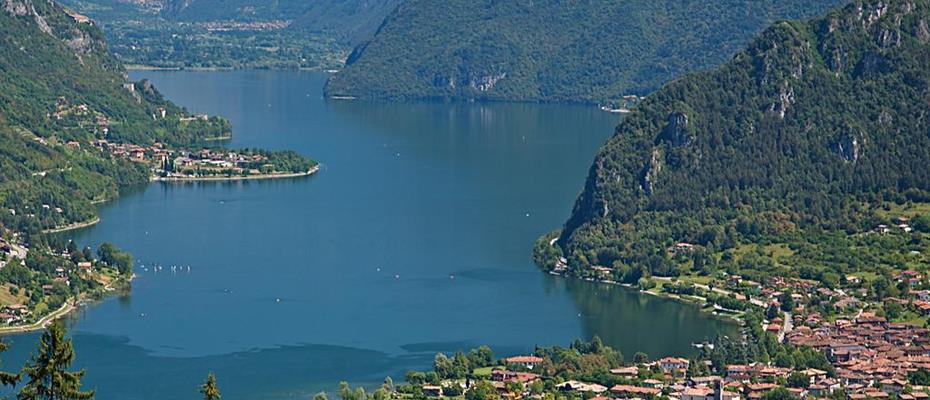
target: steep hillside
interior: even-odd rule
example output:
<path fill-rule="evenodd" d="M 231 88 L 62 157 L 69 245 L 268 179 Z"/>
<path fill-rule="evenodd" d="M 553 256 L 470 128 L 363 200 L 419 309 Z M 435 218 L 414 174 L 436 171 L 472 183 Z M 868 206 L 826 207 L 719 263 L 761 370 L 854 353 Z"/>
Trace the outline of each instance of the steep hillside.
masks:
<path fill-rule="evenodd" d="M 684 241 L 711 254 L 747 243 L 771 243 L 795 233 L 803 243 L 784 248 L 787 255 L 814 249 L 811 239 L 825 232 L 845 232 L 854 241 L 879 241 L 882 236 L 859 235 L 889 221 L 884 217 L 899 204 L 930 201 L 930 130 L 927 105 L 930 100 L 930 3 L 926 0 L 859 0 L 824 17 L 807 22 L 781 22 L 768 29 L 724 66 L 711 72 L 693 74 L 674 81 L 647 98 L 618 127 L 615 135 L 599 152 L 572 215 L 552 250 L 544 244 L 537 247 L 537 260 L 547 268 L 561 268 L 556 256 L 564 254 L 570 268 L 580 272 L 592 265 L 645 268 L 644 274 L 675 275 L 683 265 L 670 261 L 671 254 L 701 251 L 673 245 Z M 883 260 L 873 248 L 841 245 L 817 255 L 841 275 L 850 268 L 881 263 L 901 265 L 927 250 L 908 245 L 906 240 L 894 248 L 897 255 Z M 847 238 L 824 239 L 843 244 Z M 705 261 L 693 260 L 696 269 Z"/>
<path fill-rule="evenodd" d="M 333 0 L 329 3 L 323 2 L 311 2 L 306 10 L 292 24 L 295 30 L 330 32 L 336 33 L 341 41 L 354 46 L 360 42 L 369 39 L 376 31 L 383 21 L 397 6 L 402 0 Z"/>
<path fill-rule="evenodd" d="M 55 3 L 48 0 L 1 0 L 0 5 L 0 167 L 0 220 L 0 226 L 17 231 L 30 232 L 89 219 L 94 215 L 93 201 L 115 197 L 119 188 L 148 181 L 149 174 L 146 168 L 125 160 L 106 157 L 88 144 L 101 139 L 122 143 L 149 144 L 157 141 L 176 146 L 190 146 L 213 137 L 229 135 L 229 123 L 221 119 L 182 121 L 187 112 L 163 99 L 148 82 L 128 83 L 122 66 L 107 53 L 107 47 L 100 31 L 90 23 L 80 22 Z M 163 109 L 166 117 L 154 119 Z"/>
<path fill-rule="evenodd" d="M 500 100 L 605 102 L 629 94 L 646 95 L 668 80 L 684 73 L 718 65 L 744 46 L 751 37 L 776 19 L 808 17 L 818 15 L 845 0 L 785 1 L 612 0 L 595 2 L 546 0 L 493 1 L 489 0 L 409 0 L 398 6 L 371 41 L 358 47 L 349 59 L 347 68 L 332 78 L 327 88 L 329 95 L 383 98 L 450 98 Z"/>
<path fill-rule="evenodd" d="M 175 145 L 191 144 L 213 136 L 223 136 L 229 132 L 228 124 L 218 119 L 203 123 L 181 123 L 180 118 L 184 111 L 166 100 L 147 82 L 128 83 L 124 68 L 108 53 L 106 43 L 100 31 L 90 23 L 78 22 L 55 3 L 45 0 L 4 0 L 4 12 L 0 13 L 0 70 L 0 113 L 9 125 L 24 128 L 41 137 L 56 137 L 65 141 L 92 138 L 105 134 L 111 140 L 123 140 L 139 143 L 161 141 Z M 152 116 L 162 107 L 171 118 L 153 120 Z"/>

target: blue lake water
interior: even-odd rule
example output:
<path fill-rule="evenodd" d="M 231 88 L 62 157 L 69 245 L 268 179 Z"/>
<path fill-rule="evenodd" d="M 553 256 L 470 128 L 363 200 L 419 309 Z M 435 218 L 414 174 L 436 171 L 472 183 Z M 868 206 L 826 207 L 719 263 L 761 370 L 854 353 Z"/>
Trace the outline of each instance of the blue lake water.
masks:
<path fill-rule="evenodd" d="M 229 183 L 153 184 L 101 206 L 101 224 L 71 235 L 83 245 L 111 241 L 135 254 L 138 274 L 131 295 L 87 306 L 71 318 L 79 366 L 87 369 L 86 386 L 98 389 L 98 399 L 197 399 L 196 387 L 211 370 L 217 374 L 225 399 L 307 399 L 320 390 L 332 390 L 341 379 L 370 386 L 391 374 L 398 382 L 407 369 L 428 367 L 437 351 L 455 351 L 489 343 L 499 355 L 531 351 L 535 345 L 556 345 L 596 335 L 628 355 L 641 350 L 653 356 L 690 352 L 690 343 L 735 330 L 733 326 L 699 313 L 694 307 L 638 294 L 626 289 L 557 278 L 541 273 L 529 259 L 535 239 L 566 220 L 598 147 L 609 137 L 620 117 L 589 107 L 558 105 L 403 103 L 326 101 L 321 97 L 325 74 L 278 71 L 202 72 L 133 72 L 133 79 L 148 78 L 169 98 L 195 111 L 227 116 L 233 123 L 235 136 L 228 146 L 292 149 L 321 161 L 321 172 L 305 179 Z M 14 344 L 3 356 L 5 366 L 19 366 L 36 344 L 37 333 L 6 338 Z"/>

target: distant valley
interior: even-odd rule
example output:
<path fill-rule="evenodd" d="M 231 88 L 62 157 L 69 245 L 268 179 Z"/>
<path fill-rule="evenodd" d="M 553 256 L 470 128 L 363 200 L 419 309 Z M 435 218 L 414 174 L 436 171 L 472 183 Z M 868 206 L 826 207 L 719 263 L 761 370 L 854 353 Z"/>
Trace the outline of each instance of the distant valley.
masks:
<path fill-rule="evenodd" d="M 307 2 L 297 1 L 282 1 L 270 2 L 250 0 L 227 1 L 209 0 L 65 0 L 63 3 L 92 18 L 104 28 L 114 54 L 124 63 L 138 67 L 228 69 L 251 68 L 299 68 L 321 70 L 341 67 L 355 43 L 371 35 L 399 0 L 334 0 Z"/>

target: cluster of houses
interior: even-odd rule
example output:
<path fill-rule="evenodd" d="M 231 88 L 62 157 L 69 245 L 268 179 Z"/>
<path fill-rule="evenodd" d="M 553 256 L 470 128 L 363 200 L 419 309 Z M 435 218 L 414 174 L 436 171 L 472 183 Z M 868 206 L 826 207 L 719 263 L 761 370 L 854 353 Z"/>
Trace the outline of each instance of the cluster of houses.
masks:
<path fill-rule="evenodd" d="M 601 383 L 572 380 L 557 383 L 558 391 L 579 393 L 581 397 L 597 400 L 646 399 L 665 397 L 676 400 L 756 400 L 781 387 L 797 399 L 822 399 L 841 393 L 850 400 L 887 399 L 914 400 L 930 400 L 930 389 L 907 381 L 914 371 L 930 371 L 930 329 L 902 323 L 893 323 L 874 313 L 860 311 L 853 317 L 828 321 L 815 312 L 803 312 L 803 302 L 799 302 L 800 312 L 781 316 L 766 322 L 771 330 L 777 330 L 781 340 L 794 346 L 810 347 L 823 353 L 835 369 L 835 373 L 814 369 L 799 371 L 760 363 L 727 366 L 720 376 L 687 377 L 691 364 L 687 358 L 667 357 L 651 362 L 609 370 L 610 374 L 628 383 L 608 386 Z M 535 369 L 544 359 L 533 356 L 518 356 L 504 359 L 508 369 L 492 372 L 491 382 L 504 398 L 534 397 L 529 392 L 529 385 L 538 380 L 551 378 L 540 376 Z M 765 288 L 762 298 L 765 304 L 777 304 L 780 293 L 789 290 L 799 294 L 798 301 L 815 293 L 837 299 L 854 298 L 844 292 L 820 287 L 809 281 L 787 278 L 778 278 Z M 904 271 L 893 277 L 900 283 L 924 280 L 923 274 L 913 271 Z M 915 291 L 913 304 L 930 304 L 930 291 Z M 784 382 L 798 379 L 798 373 L 805 379 L 802 387 L 784 387 Z M 662 372 L 662 378 L 639 376 L 645 370 Z M 512 394 L 514 385 L 507 382 L 518 383 L 528 390 L 520 394 Z"/>
<path fill-rule="evenodd" d="M 79 126 L 89 126 L 95 128 L 95 132 L 99 132 L 105 136 L 109 133 L 109 128 L 110 122 L 106 115 L 90 108 L 87 104 L 80 104 L 74 105 L 69 103 L 67 99 L 63 97 L 57 99 L 56 111 L 45 116 L 56 121 L 61 121 L 70 118 L 77 118 L 77 122 Z M 68 145 L 72 147 L 78 142 L 69 142 Z M 48 144 L 43 139 L 41 144 Z"/>
<path fill-rule="evenodd" d="M 236 174 L 248 173 L 249 174 L 258 174 L 262 171 L 250 167 L 268 162 L 267 157 L 259 154 L 246 155 L 232 151 L 219 151 L 208 149 L 203 149 L 198 152 L 179 152 L 173 160 L 173 170 L 188 174 L 194 173 L 199 174 L 212 174 L 223 173 L 227 171 L 231 171 Z"/>
<path fill-rule="evenodd" d="M 21 261 L 25 259 L 28 253 L 28 249 L 26 246 L 10 242 L 1 238 L 0 239 L 0 270 L 10 262 L 17 260 Z"/>
<path fill-rule="evenodd" d="M 893 225 L 881 224 L 877 225 L 873 230 L 873 232 L 882 234 L 886 234 L 891 232 L 895 229 L 901 230 L 906 233 L 909 233 L 913 231 L 913 227 L 909 225 L 910 223 L 910 218 L 906 217 L 895 217 Z"/>
<path fill-rule="evenodd" d="M 106 151 L 113 156 L 141 163 L 147 163 L 156 175 L 168 177 L 185 177 L 231 173 L 236 174 L 258 174 L 262 172 L 252 167 L 268 162 L 268 158 L 260 154 L 243 154 L 233 151 L 206 149 L 198 151 L 191 151 L 171 149 L 159 142 L 147 147 L 133 144 L 111 143 L 105 140 L 98 140 L 93 142 L 93 146 L 102 151 Z"/>
<path fill-rule="evenodd" d="M 20 324 L 29 316 L 30 312 L 29 308 L 27 306 L 20 304 L 16 304 L 14 305 L 7 305 L 0 308 L 0 323 L 8 326 Z"/>
<path fill-rule="evenodd" d="M 211 21 L 198 24 L 200 26 L 211 32 L 248 31 L 267 31 L 278 30 L 286 28 L 291 24 L 291 21 L 281 20 L 272 20 L 270 21 L 255 21 L 251 22 L 229 21 Z"/>
<path fill-rule="evenodd" d="M 561 392 L 575 392 L 586 398 L 594 400 L 649 399 L 665 396 L 675 400 L 738 400 L 742 397 L 749 399 L 757 399 L 780 386 L 770 383 L 755 383 L 762 380 L 769 381 L 786 378 L 792 371 L 788 369 L 757 365 L 733 365 L 728 367 L 727 377 L 711 376 L 685 378 L 690 365 L 689 359 L 675 357 L 666 357 L 655 361 L 632 366 L 613 369 L 609 371 L 611 375 L 636 384 L 619 384 L 608 387 L 600 384 L 573 380 L 557 383 L 556 388 Z M 515 398 L 532 397 L 528 391 L 529 385 L 544 378 L 541 374 L 529 372 L 519 372 L 507 369 L 493 371 L 489 380 L 503 398 Z M 542 358 L 531 356 L 516 356 L 504 360 L 507 367 L 518 367 L 531 370 L 543 362 Z M 639 379 L 640 370 L 659 370 L 663 373 L 664 379 Z M 814 381 L 826 377 L 827 372 L 816 370 L 803 371 Z M 423 391 L 428 395 L 440 396 L 442 392 L 440 386 L 426 386 Z M 801 389 L 789 389 L 800 398 L 808 396 L 808 391 Z M 513 382 L 525 389 L 524 393 L 512 393 Z"/>
<path fill-rule="evenodd" d="M 114 157 L 127 159 L 132 161 L 150 163 L 156 165 L 161 165 L 170 158 L 172 152 L 160 143 L 156 143 L 148 147 L 132 144 L 116 143 L 111 143 L 106 140 L 97 140 L 91 143 L 97 150 L 105 151 Z"/>
<path fill-rule="evenodd" d="M 904 400 L 930 400 L 925 387 L 908 385 L 906 371 L 930 367 L 930 347 L 925 348 L 922 338 L 926 337 L 927 329 L 909 328 L 890 324 L 873 315 L 864 315 L 860 319 L 815 330 L 800 329 L 788 340 L 799 345 L 813 346 L 826 352 L 838 370 L 834 376 L 823 370 L 809 369 L 799 371 L 762 364 L 728 365 L 722 376 L 687 377 L 690 361 L 684 358 L 668 357 L 654 361 L 610 370 L 610 374 L 630 383 L 610 386 L 575 380 L 562 381 L 555 386 L 561 392 L 576 392 L 583 398 L 594 400 L 628 400 L 664 397 L 674 400 L 756 400 L 781 387 L 797 399 L 827 398 L 841 389 L 849 400 L 883 399 L 894 398 Z M 509 369 L 530 370 L 543 362 L 542 358 L 531 356 L 519 356 L 504 359 L 508 369 L 493 370 L 489 381 L 503 398 L 533 398 L 528 389 L 532 383 L 547 378 L 537 373 L 514 371 Z M 800 374 L 806 387 L 786 387 L 774 382 L 786 382 L 792 374 Z M 643 370 L 662 371 L 662 379 L 639 379 Z M 424 392 L 429 396 L 442 396 L 442 386 L 423 386 Z M 525 388 L 523 393 L 513 393 L 513 386 Z M 893 350 L 890 346 L 915 349 Z"/>
<path fill-rule="evenodd" d="M 72 256 L 66 250 L 60 253 L 48 253 L 63 260 L 60 266 L 56 267 L 46 283 L 39 286 L 43 294 L 48 295 L 54 293 L 57 284 L 68 288 L 72 283 L 70 279 L 73 272 L 77 272 L 78 276 L 85 280 L 93 278 L 92 274 L 96 271 L 94 263 L 90 261 L 77 261 L 76 266 L 66 261 Z M 26 305 L 20 304 L 5 304 L 0 306 L 0 324 L 11 326 L 20 325 L 27 322 L 26 320 L 31 314 L 30 308 Z M 23 262 L 29 250 L 26 246 L 0 238 L 0 262 L 0 269 L 4 268 L 8 263 L 16 261 Z"/>
<path fill-rule="evenodd" d="M 884 318 L 871 313 L 864 312 L 852 320 L 840 320 L 830 323 L 824 323 L 816 327 L 802 326 L 787 335 L 786 341 L 797 346 L 806 346 L 822 351 L 833 364 L 837 371 L 835 379 L 826 379 L 812 383 L 830 390 L 841 387 L 849 393 L 869 394 L 879 385 L 884 392 L 899 395 L 906 385 L 908 374 L 913 371 L 930 369 L 930 330 L 905 324 L 891 323 Z"/>

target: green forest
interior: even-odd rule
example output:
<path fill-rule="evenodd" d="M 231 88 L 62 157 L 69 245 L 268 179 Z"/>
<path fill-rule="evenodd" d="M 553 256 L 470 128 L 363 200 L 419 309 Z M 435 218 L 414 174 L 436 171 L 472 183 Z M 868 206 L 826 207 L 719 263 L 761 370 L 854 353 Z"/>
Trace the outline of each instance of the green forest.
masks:
<path fill-rule="evenodd" d="M 922 251 L 928 244 L 930 213 L 930 128 L 926 122 L 930 57 L 930 1 L 859 1 L 809 22 L 778 22 L 721 68 L 679 78 L 648 97 L 617 128 L 615 135 L 599 152 L 571 217 L 561 231 L 540 240 L 535 253 L 537 262 L 545 268 L 556 268 L 562 256 L 570 269 L 581 275 L 591 265 L 614 267 L 631 283 L 643 275 L 672 276 L 720 268 L 755 279 L 787 274 L 820 281 L 832 288 L 847 272 L 866 271 L 874 275 L 888 275 L 890 270 L 926 264 Z M 677 243 L 692 245 L 686 253 L 671 251 Z"/>
<path fill-rule="evenodd" d="M 345 69 L 332 77 L 327 87 L 328 96 L 403 99 L 458 99 L 573 102 L 596 103 L 617 102 L 625 95 L 646 95 L 668 81 L 684 73 L 715 67 L 727 60 L 763 28 L 778 19 L 814 17 L 844 2 L 837 0 L 759 2 L 742 0 L 706 1 L 657 1 L 621 0 L 565 3 L 557 0 L 483 1 L 461 0 L 445 1 L 411 0 L 403 3 L 388 17 L 373 39 L 358 46 L 349 58 Z"/>

